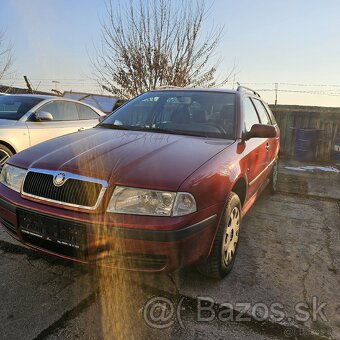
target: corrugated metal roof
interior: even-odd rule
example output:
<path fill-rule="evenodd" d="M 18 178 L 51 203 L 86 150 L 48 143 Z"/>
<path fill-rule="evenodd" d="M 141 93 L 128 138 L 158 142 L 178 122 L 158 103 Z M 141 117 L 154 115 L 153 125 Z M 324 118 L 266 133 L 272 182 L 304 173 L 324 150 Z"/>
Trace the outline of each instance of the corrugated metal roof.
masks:
<path fill-rule="evenodd" d="M 105 113 L 110 113 L 115 109 L 117 102 L 119 99 L 118 97 L 103 95 L 94 94 L 78 92 L 72 92 L 64 92 L 63 97 L 77 100 L 86 103 L 99 109 Z"/>

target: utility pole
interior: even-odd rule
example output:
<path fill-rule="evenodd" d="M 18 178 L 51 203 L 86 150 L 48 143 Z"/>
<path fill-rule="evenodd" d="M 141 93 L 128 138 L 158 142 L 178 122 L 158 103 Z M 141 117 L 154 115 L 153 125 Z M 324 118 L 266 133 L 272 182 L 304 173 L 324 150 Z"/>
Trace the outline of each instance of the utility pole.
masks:
<path fill-rule="evenodd" d="M 26 91 L 30 94 L 34 94 L 34 92 L 30 83 L 27 77 L 28 76 L 23 76 L 28 90 Z"/>
<path fill-rule="evenodd" d="M 277 105 L 278 95 L 278 83 L 275 83 L 275 105 Z"/>

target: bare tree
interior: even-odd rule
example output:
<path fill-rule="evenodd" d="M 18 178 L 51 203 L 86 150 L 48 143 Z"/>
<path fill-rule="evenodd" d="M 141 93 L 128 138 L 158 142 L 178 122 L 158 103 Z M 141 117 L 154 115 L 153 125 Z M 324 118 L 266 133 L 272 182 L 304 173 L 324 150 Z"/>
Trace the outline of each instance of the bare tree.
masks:
<path fill-rule="evenodd" d="M 220 86 L 226 83 L 231 73 L 223 77 L 221 81 L 216 81 L 217 62 L 214 55 L 222 34 L 223 28 L 212 28 L 210 32 L 202 36 L 202 26 L 207 14 L 207 10 L 204 4 L 204 0 L 180 0 L 175 2 L 168 0 L 132 0 L 126 5 L 122 2 L 108 0 L 106 4 L 107 15 L 102 25 L 102 44 L 95 59 L 92 59 L 95 77 L 102 89 L 125 98 L 129 98 L 141 93 L 161 86 L 198 87 L 205 87 Z"/>
<path fill-rule="evenodd" d="M 5 32 L 4 31 L 0 31 L 0 80 L 6 76 L 10 75 L 10 71 L 14 61 L 13 56 L 12 48 L 10 44 L 6 42 L 5 36 Z"/>

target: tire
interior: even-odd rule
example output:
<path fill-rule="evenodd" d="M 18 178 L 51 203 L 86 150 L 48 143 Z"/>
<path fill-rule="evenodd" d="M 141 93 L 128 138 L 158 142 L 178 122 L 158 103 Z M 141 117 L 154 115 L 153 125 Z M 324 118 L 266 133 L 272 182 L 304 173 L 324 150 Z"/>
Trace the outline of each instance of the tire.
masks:
<path fill-rule="evenodd" d="M 211 252 L 206 262 L 198 264 L 197 268 L 200 273 L 206 276 L 217 279 L 221 279 L 227 275 L 231 270 L 233 268 L 238 247 L 239 232 L 241 223 L 241 203 L 237 194 L 231 192 L 228 196 L 225 209 L 218 228 Z M 234 239 L 234 243 L 230 241 Z"/>
<path fill-rule="evenodd" d="M 278 161 L 277 159 L 274 163 L 273 168 L 271 172 L 270 177 L 269 187 L 271 194 L 275 194 L 277 192 L 278 174 Z"/>
<path fill-rule="evenodd" d="M 1 144 L 0 145 L 0 173 L 1 171 L 3 166 L 9 157 L 10 158 L 13 154 L 13 152 L 7 147 Z"/>

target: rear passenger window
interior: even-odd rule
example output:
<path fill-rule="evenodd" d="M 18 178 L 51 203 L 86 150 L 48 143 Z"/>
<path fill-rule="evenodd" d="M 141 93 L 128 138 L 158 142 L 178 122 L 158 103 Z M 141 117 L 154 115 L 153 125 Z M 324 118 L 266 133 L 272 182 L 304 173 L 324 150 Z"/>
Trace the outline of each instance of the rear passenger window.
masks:
<path fill-rule="evenodd" d="M 93 110 L 87 106 L 85 105 L 80 104 L 76 104 L 78 111 L 79 115 L 79 119 L 82 120 L 98 119 L 99 117 L 99 115 Z"/>
<path fill-rule="evenodd" d="M 265 124 L 272 125 L 272 123 L 268 114 L 261 101 L 256 99 L 253 99 L 253 101 L 254 103 L 259 116 L 262 124 Z"/>
<path fill-rule="evenodd" d="M 45 111 L 51 113 L 54 121 L 74 121 L 79 120 L 77 109 L 75 105 L 75 103 L 63 101 L 54 101 L 52 102 L 47 104 L 40 108 L 39 111 Z"/>
<path fill-rule="evenodd" d="M 261 122 L 260 121 L 254 106 L 250 98 L 246 98 L 244 101 L 245 128 L 246 131 L 249 132 L 251 128 L 254 124 L 258 124 Z"/>

